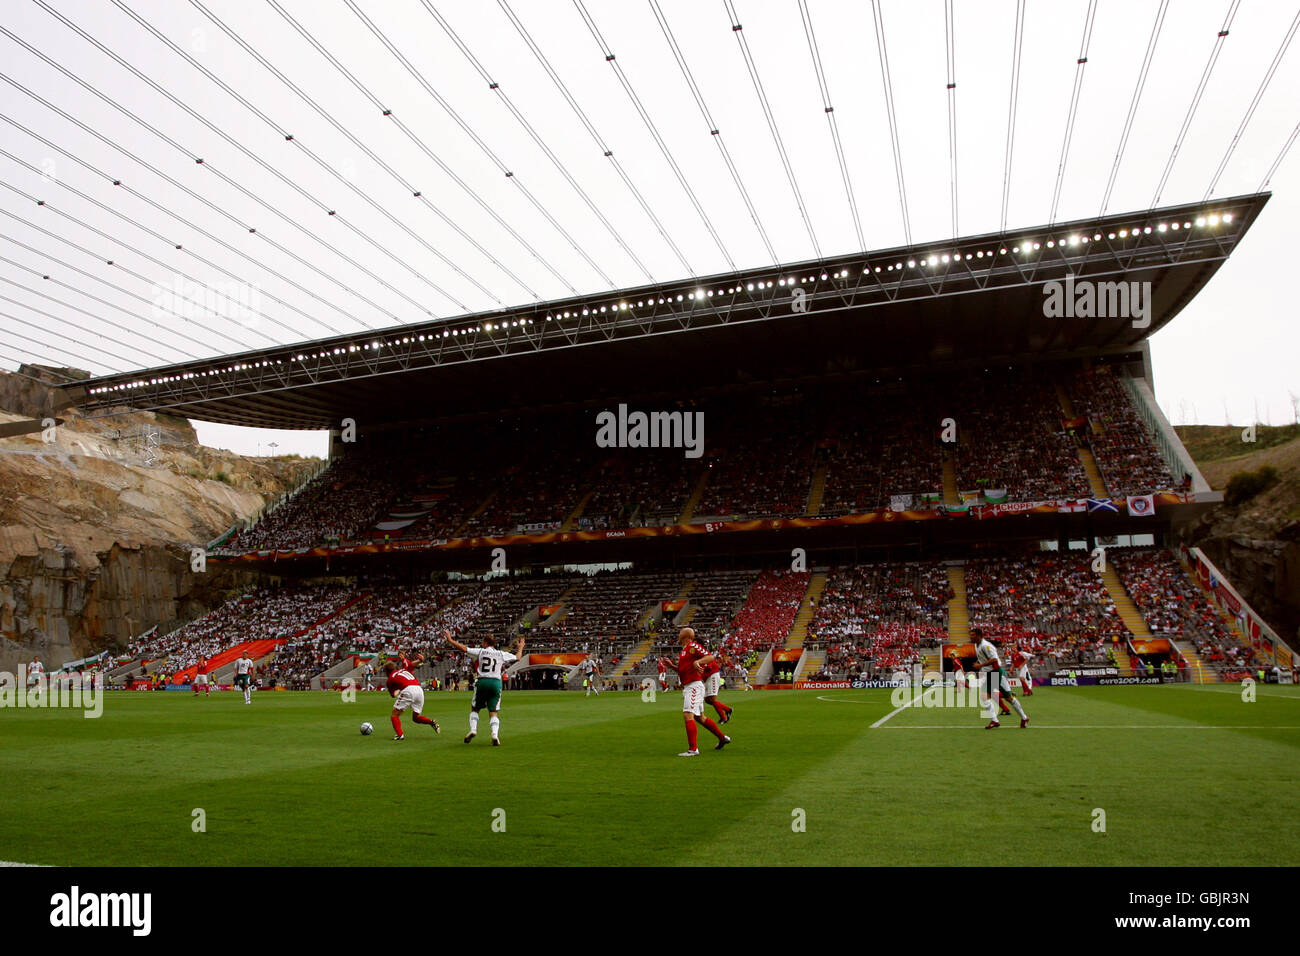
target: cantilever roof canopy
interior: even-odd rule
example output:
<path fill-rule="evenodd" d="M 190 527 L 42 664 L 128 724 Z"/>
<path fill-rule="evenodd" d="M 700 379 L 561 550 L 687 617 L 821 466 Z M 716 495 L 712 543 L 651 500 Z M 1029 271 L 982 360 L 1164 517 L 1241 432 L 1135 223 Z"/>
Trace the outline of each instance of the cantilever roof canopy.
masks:
<path fill-rule="evenodd" d="M 1262 194 L 804 262 L 598 294 L 319 340 L 99 378 L 64 386 L 72 400 L 90 413 L 124 405 L 235 425 L 306 429 L 337 428 L 344 417 L 373 424 L 420 420 L 506 408 L 674 391 L 684 395 L 700 384 L 786 378 L 834 368 L 893 369 L 1008 360 L 1048 359 L 1132 348 L 1176 316 L 1231 254 L 1270 197 Z M 1089 283 L 1143 283 L 1087 301 Z M 1049 314 L 1049 291 L 1058 291 L 1062 314 Z M 1121 291 L 1133 291 L 1139 298 L 1122 303 Z"/>

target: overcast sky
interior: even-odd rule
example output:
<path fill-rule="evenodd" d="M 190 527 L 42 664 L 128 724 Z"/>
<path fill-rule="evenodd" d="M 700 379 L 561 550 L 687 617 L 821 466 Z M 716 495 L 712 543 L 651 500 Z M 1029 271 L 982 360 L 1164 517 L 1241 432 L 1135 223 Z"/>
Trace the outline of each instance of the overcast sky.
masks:
<path fill-rule="evenodd" d="M 651 2 L 585 0 L 585 9 L 615 64 L 570 0 L 363 0 L 10 2 L 0 15 L 0 367 L 36 360 L 104 373 L 642 283 L 772 264 L 773 260 L 698 106 Z M 723 0 L 661 0 L 657 3 L 780 262 L 900 245 L 906 240 L 871 3 L 808 0 L 807 8 L 856 203 L 854 223 L 798 2 L 736 0 L 735 11 L 800 195 L 796 199 Z M 1292 421 L 1291 391 L 1300 395 L 1300 337 L 1284 287 L 1294 268 L 1300 148 L 1271 177 L 1272 200 L 1233 257 L 1181 316 L 1152 339 L 1156 395 L 1172 422 L 1222 423 Z M 1201 200 L 1298 13 L 1294 4 L 1247 0 L 1238 9 L 1163 189 L 1156 193 L 1232 2 L 1170 3 L 1106 212 L 1115 213 Z M 944 3 L 882 0 L 881 10 L 913 242 L 953 237 Z M 1090 4 L 1040 0 L 1026 5 L 1006 223 L 1010 231 L 1050 222 Z M 954 19 L 958 235 L 1000 230 L 1017 3 L 957 2 Z M 1098 215 L 1161 3 L 1150 0 L 1099 0 L 1054 220 Z M 1300 121 L 1300 42 L 1287 50 L 1210 197 L 1254 192 Z M 323 435 L 197 425 L 203 442 L 242 451 L 324 453 Z M 439 21 L 440 17 L 499 90 L 495 92 Z M 550 78 L 548 65 L 571 93 L 581 118 Z M 657 134 L 691 190 L 689 194 L 656 143 Z M 226 301 L 204 300 L 202 287 L 227 293 Z"/>

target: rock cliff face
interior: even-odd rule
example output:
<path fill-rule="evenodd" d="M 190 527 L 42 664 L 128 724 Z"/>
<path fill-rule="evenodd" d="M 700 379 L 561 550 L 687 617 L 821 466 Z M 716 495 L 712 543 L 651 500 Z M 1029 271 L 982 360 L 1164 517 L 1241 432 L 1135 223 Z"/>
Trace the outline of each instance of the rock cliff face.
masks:
<path fill-rule="evenodd" d="M 1293 647 L 1300 647 L 1300 437 L 1296 426 L 1270 428 L 1261 426 L 1253 442 L 1243 442 L 1240 427 L 1184 426 L 1177 430 L 1208 481 L 1215 489 L 1224 489 L 1233 475 L 1267 466 L 1276 469 L 1277 479 L 1272 486 L 1236 507 L 1225 505 L 1213 511 L 1184 533 L 1185 542 L 1201 547 L 1257 612 Z"/>
<path fill-rule="evenodd" d="M 44 383 L 64 380 L 39 367 L 23 366 L 20 376 L 0 372 L 0 424 L 58 415 L 65 424 L 43 432 L 0 439 L 0 670 L 11 670 L 38 654 L 48 668 L 115 646 L 152 626 L 193 618 L 248 582 L 248 574 L 228 569 L 192 574 L 189 567 L 189 548 L 203 546 L 289 488 L 315 463 L 300 459 L 246 459 L 232 453 L 200 446 L 188 420 L 122 408 L 91 420 L 74 409 L 57 409 L 59 393 Z"/>

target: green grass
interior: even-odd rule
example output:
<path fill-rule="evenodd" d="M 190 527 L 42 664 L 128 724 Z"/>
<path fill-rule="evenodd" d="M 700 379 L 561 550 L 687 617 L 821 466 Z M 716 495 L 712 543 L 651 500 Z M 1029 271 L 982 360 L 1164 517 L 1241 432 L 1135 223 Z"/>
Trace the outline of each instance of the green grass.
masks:
<path fill-rule="evenodd" d="M 1242 441 L 1242 433 L 1247 424 L 1219 426 L 1197 425 L 1178 426 L 1174 429 L 1187 450 L 1198 464 L 1238 458 L 1300 439 L 1300 424 L 1278 426 L 1256 425 L 1255 442 L 1249 443 Z"/>
<path fill-rule="evenodd" d="M 675 692 L 644 703 L 638 694 L 510 693 L 505 698 L 501 749 L 489 746 L 485 714 L 478 740 L 465 746 L 467 694 L 430 693 L 427 712 L 444 722 L 441 737 L 406 720 L 407 741 L 391 742 L 387 696 L 362 694 L 355 704 L 326 693 L 258 693 L 247 707 L 237 694 L 123 693 L 107 695 L 102 719 L 56 710 L 0 709 L 0 860 L 69 865 L 410 865 L 988 864 L 990 846 L 1015 865 L 1293 865 L 1300 849 L 1292 816 L 1300 786 L 1300 695 L 1294 687 L 1259 687 L 1257 702 L 1243 703 L 1235 687 L 1042 688 L 1025 702 L 1033 725 L 1022 732 L 1011 719 L 992 732 L 975 710 L 911 707 L 874 729 L 869 725 L 893 711 L 889 691 L 727 692 L 737 709 L 732 746 L 717 754 L 706 731 L 700 758 L 676 758 L 686 744 Z M 193 809 L 206 811 L 206 833 L 191 832 Z M 1094 807 L 1106 811 L 1106 833 L 1092 830 Z M 791 832 L 795 808 L 806 813 L 806 833 Z M 505 810 L 505 833 L 491 829 L 496 808 Z M 363 719 L 377 727 L 368 739 L 356 731 Z"/>

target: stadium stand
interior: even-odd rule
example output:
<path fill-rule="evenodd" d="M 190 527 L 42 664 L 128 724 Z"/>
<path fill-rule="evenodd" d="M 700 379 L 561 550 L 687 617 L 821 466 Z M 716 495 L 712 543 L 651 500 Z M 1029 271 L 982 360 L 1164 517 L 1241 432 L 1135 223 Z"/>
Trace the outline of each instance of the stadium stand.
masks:
<path fill-rule="evenodd" d="M 855 564 L 834 569 L 828 578 L 805 644 L 824 650 L 826 655 L 815 679 L 835 679 L 866 674 L 866 679 L 909 667 L 922 659 L 921 648 L 942 644 L 947 636 L 948 603 L 952 595 L 945 567 L 934 562 Z"/>
<path fill-rule="evenodd" d="M 1071 552 L 1055 554 L 1044 553 L 1027 557 L 977 558 L 966 563 L 965 576 L 971 629 L 978 628 L 1004 645 L 1021 647 L 1049 666 L 1109 662 L 1108 650 L 1112 644 L 1126 641 L 1129 635 L 1101 579 L 1092 571 L 1088 553 Z"/>
<path fill-rule="evenodd" d="M 1170 472 L 1116 374 L 1105 367 L 1081 371 L 1072 367 L 1050 371 L 1000 369 L 861 388 L 826 386 L 814 394 L 765 388 L 699 402 L 707 423 L 722 423 L 708 435 L 702 460 L 641 449 L 600 449 L 589 440 L 595 418 L 588 412 L 556 412 L 520 420 L 497 419 L 454 426 L 406 441 L 378 439 L 350 449 L 301 492 L 229 542 L 231 551 L 292 550 L 340 541 L 493 536 L 574 528 L 584 530 L 731 519 L 791 518 L 805 515 L 811 504 L 822 517 L 891 508 L 935 508 L 944 491 L 944 459 L 939 424 L 950 416 L 958 426 L 951 456 L 954 485 L 962 491 L 996 492 L 1014 502 L 1094 495 L 1084 464 L 1094 458 L 1111 495 L 1140 494 L 1172 487 Z M 1067 425 L 1066 405 L 1090 426 Z"/>
<path fill-rule="evenodd" d="M 1108 556 L 1154 637 L 1190 642 L 1198 658 L 1213 667 L 1223 680 L 1236 681 L 1253 674 L 1257 666 L 1257 656 L 1254 650 L 1238 638 L 1220 611 L 1206 596 L 1169 551 L 1162 549 L 1124 549 L 1109 552 Z"/>

